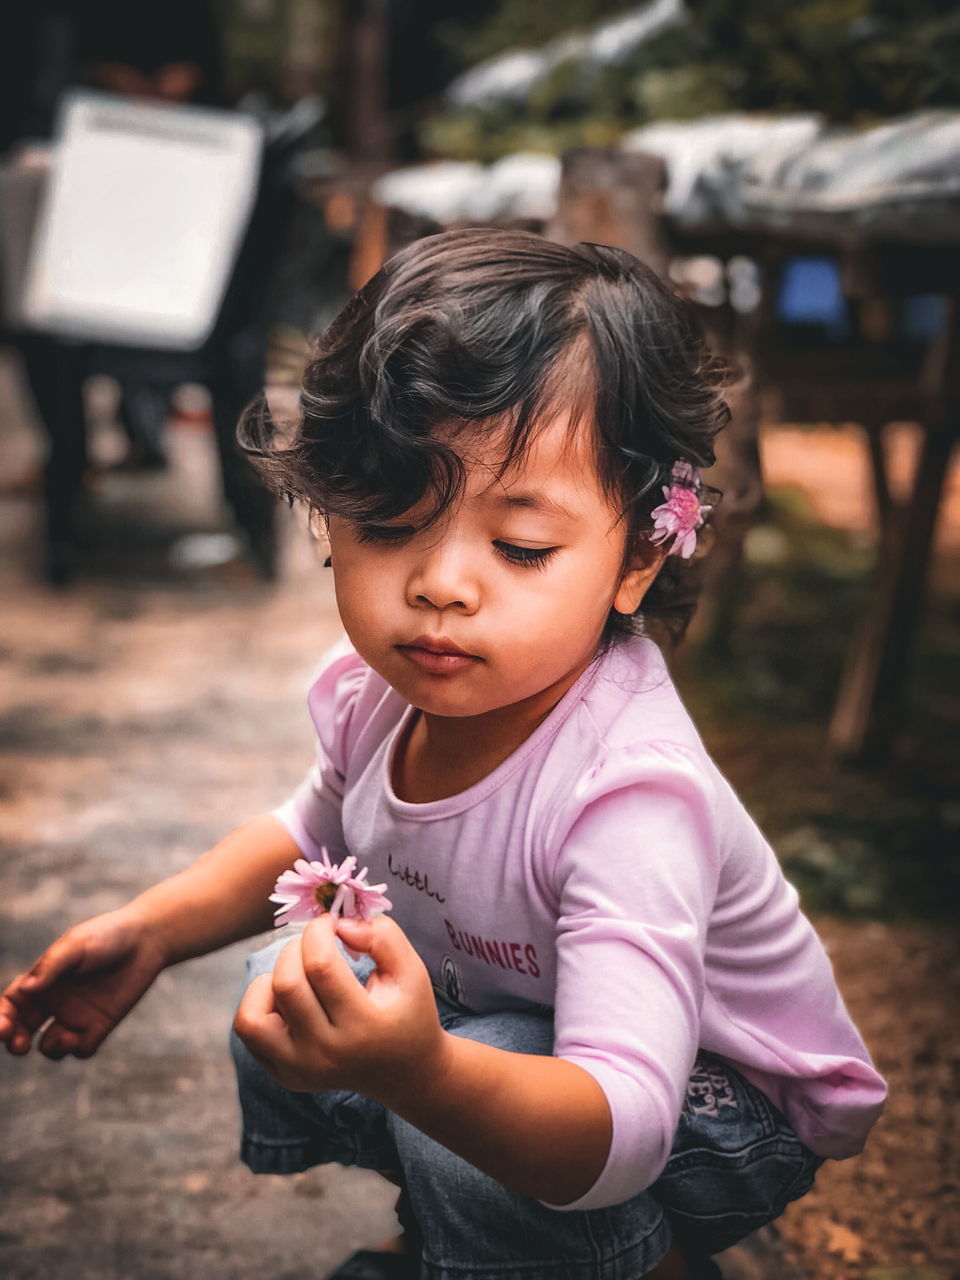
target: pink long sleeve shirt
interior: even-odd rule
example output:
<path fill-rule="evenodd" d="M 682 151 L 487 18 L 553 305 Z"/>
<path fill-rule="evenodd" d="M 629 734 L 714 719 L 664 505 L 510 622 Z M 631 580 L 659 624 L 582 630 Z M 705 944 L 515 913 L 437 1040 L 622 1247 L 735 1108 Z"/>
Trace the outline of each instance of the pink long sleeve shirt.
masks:
<path fill-rule="evenodd" d="M 425 804 L 404 803 L 391 788 L 392 757 L 413 710 L 343 642 L 329 653 L 307 700 L 318 739 L 317 763 L 278 815 L 306 857 L 355 855 L 372 882 L 387 881 L 394 917 L 414 944 L 441 993 L 472 1012 L 550 1007 L 555 1010 L 555 1054 L 592 1074 L 608 1099 L 614 1127 L 610 1153 L 596 1184 L 571 1209 L 611 1206 L 637 1194 L 655 1180 L 669 1155 L 697 1046 L 726 1059 L 783 1111 L 801 1139 L 818 1154 L 839 1159 L 857 1154 L 882 1107 L 885 1089 L 842 1003 L 827 956 L 769 846 L 709 756 L 683 706 L 654 643 L 639 638 L 618 644 L 593 663 L 522 746 L 483 780 L 454 796 Z"/>

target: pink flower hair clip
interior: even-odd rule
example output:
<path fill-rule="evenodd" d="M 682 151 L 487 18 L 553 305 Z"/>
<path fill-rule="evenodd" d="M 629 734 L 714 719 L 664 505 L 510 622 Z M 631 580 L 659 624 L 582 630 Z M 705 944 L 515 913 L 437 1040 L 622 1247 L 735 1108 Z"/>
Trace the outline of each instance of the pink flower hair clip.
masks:
<path fill-rule="evenodd" d="M 668 554 L 689 558 L 696 548 L 697 533 L 711 507 L 700 503 L 700 476 L 696 468 L 690 463 L 681 460 L 674 463 L 671 472 L 671 483 L 662 487 L 666 501 L 651 512 L 654 525 L 650 540 L 654 545 L 665 545 Z"/>
<path fill-rule="evenodd" d="M 391 909 L 392 904 L 384 893 L 386 884 L 371 885 L 366 882 L 367 867 L 355 874 L 356 859 L 349 855 L 339 864 L 331 864 L 326 848 L 321 848 L 322 861 L 295 860 L 294 869 L 284 871 L 277 880 L 269 900 L 281 904 L 276 911 L 274 924 L 301 923 L 328 912 L 335 917 L 370 919 L 378 913 Z"/>

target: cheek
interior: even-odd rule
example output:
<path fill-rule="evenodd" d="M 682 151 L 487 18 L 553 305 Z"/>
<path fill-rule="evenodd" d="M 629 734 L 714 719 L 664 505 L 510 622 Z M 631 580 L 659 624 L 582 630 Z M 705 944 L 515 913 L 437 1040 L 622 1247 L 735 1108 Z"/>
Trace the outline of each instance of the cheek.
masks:
<path fill-rule="evenodd" d="M 394 630 L 405 593 L 406 576 L 401 556 L 371 554 L 365 549 L 351 546 L 332 558 L 337 605 L 343 625 L 357 645 L 362 640 L 375 643 L 382 632 Z"/>
<path fill-rule="evenodd" d="M 618 579 L 615 574 L 599 574 L 595 562 L 585 565 L 571 565 L 561 573 L 541 575 L 534 570 L 523 570 L 524 574 L 536 575 L 536 581 L 502 597 L 502 608 L 497 612 L 504 637 L 517 651 L 531 653 L 535 661 L 566 661 L 571 647 L 579 652 L 581 646 L 592 644 L 604 627 L 615 592 Z"/>
<path fill-rule="evenodd" d="M 372 618 L 376 616 L 383 597 L 384 585 L 354 574 L 340 573 L 335 580 L 337 603 L 342 616 L 360 619 Z"/>
<path fill-rule="evenodd" d="M 571 621 L 591 619 L 596 616 L 605 617 L 620 584 L 622 559 L 618 548 L 603 543 L 594 545 L 566 561 L 561 575 L 551 585 L 551 592 L 558 611 L 569 617 Z"/>
<path fill-rule="evenodd" d="M 376 604 L 379 594 L 376 575 L 364 564 L 364 557 L 348 552 L 339 554 L 335 552 L 332 558 L 336 597 L 338 606 L 342 615 L 362 616 Z"/>

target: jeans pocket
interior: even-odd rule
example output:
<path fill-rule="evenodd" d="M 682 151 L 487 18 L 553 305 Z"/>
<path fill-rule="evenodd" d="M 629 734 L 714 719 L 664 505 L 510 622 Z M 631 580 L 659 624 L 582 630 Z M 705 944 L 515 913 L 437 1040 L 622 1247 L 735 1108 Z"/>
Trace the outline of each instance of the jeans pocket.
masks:
<path fill-rule="evenodd" d="M 789 1123 L 767 1097 L 728 1065 L 702 1054 L 691 1077 L 686 1102 L 669 1161 L 651 1191 L 663 1206 L 679 1239 L 700 1253 L 716 1253 L 779 1216 L 789 1202 L 808 1191 L 820 1159 L 800 1142 Z"/>

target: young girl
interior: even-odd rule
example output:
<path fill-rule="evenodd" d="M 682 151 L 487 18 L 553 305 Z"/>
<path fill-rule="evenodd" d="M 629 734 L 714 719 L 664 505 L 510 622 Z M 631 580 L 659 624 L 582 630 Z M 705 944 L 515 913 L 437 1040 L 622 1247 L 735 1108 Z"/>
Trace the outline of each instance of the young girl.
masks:
<path fill-rule="evenodd" d="M 625 1280 L 717 1274 L 704 1259 L 776 1216 L 809 1186 L 821 1160 L 855 1155 L 882 1106 L 884 1087 L 843 1007 L 828 961 L 771 851 L 705 751 L 647 631 L 656 620 L 680 632 L 692 606 L 684 576 L 705 512 L 698 478 L 725 413 L 687 311 L 628 253 L 596 245 L 567 248 L 522 233 L 461 230 L 421 240 L 394 257 L 333 323 L 307 375 L 295 437 L 280 443 L 248 423 L 247 441 L 280 492 L 303 500 L 324 519 L 345 638 L 326 659 L 308 697 L 319 746 L 315 768 L 285 806 L 240 828 L 193 866 L 118 910 L 69 930 L 0 1000 L 0 1036 L 20 1055 L 49 1016 L 38 1047 L 50 1057 L 89 1056 L 164 967 L 264 929 L 275 878 L 296 859 L 355 858 L 389 886 L 393 915 L 340 921 L 327 914 L 259 954 L 235 1023 L 246 1163 L 257 1172 L 292 1172 L 329 1160 L 381 1170 L 404 1186 L 413 1254 L 356 1257 L 338 1275 L 422 1275 L 433 1280 Z"/>

